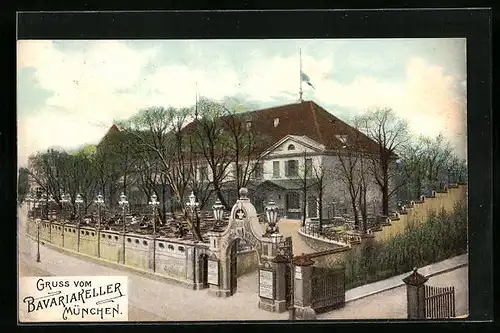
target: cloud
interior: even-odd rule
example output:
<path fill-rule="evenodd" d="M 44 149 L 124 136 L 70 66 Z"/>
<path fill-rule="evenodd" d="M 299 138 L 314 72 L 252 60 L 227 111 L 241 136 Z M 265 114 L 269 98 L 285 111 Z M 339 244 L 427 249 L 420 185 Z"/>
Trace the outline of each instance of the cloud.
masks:
<path fill-rule="evenodd" d="M 299 55 L 264 57 L 262 51 L 257 49 L 246 53 L 243 58 L 229 61 L 231 51 L 217 50 L 204 53 L 203 48 L 187 46 L 189 59 L 173 62 L 161 58 L 163 50 L 158 46 L 134 48 L 132 43 L 117 41 L 95 41 L 82 43 L 80 48 L 56 48 L 52 41 L 18 41 L 18 68 L 34 68 L 34 75 L 40 88 L 54 93 L 45 99 L 44 104 L 18 119 L 20 160 L 35 151 L 54 145 L 68 147 L 99 140 L 115 119 L 127 118 L 142 108 L 155 105 L 187 106 L 194 104 L 196 83 L 201 96 L 221 100 L 228 96 L 241 96 L 264 105 L 289 103 L 298 100 L 299 80 Z M 303 70 L 307 73 L 316 89 L 303 84 L 304 99 L 312 99 L 337 115 L 336 107 L 342 110 L 348 109 L 351 114 L 359 114 L 375 106 L 390 106 L 397 113 L 408 120 L 413 131 L 418 134 L 433 135 L 443 132 L 453 139 L 456 147 L 465 147 L 465 116 L 466 112 L 465 93 L 466 82 L 446 74 L 443 68 L 433 65 L 423 58 L 415 57 L 408 60 L 404 80 L 400 82 L 390 81 L 364 73 L 363 69 L 384 64 L 380 57 L 365 60 L 356 58 L 351 61 L 357 66 L 359 75 L 349 82 L 336 79 L 335 74 L 349 69 L 335 68 L 333 56 L 322 51 L 323 56 L 302 56 Z M 167 52 L 176 52 L 171 47 Z M 31 96 L 20 96 L 27 99 Z"/>

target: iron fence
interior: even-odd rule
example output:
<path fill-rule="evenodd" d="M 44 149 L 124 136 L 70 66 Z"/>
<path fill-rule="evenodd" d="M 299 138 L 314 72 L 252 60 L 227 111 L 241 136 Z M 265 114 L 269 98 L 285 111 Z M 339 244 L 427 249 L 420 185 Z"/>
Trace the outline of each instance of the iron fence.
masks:
<path fill-rule="evenodd" d="M 345 305 L 345 267 L 333 268 L 313 267 L 312 276 L 312 308 L 318 313 L 324 312 L 341 307 Z"/>
<path fill-rule="evenodd" d="M 426 318 L 430 319 L 447 318 L 455 317 L 455 292 L 454 287 L 437 287 L 425 285 L 425 314 Z"/>

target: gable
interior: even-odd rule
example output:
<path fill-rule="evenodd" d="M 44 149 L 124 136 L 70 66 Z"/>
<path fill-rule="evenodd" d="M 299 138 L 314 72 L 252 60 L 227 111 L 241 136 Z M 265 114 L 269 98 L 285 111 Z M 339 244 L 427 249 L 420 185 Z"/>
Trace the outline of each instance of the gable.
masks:
<path fill-rule="evenodd" d="M 306 136 L 300 136 L 288 135 L 283 138 L 274 145 L 269 148 L 263 155 L 276 156 L 281 156 L 301 154 L 305 152 L 308 153 L 319 153 L 324 151 L 325 147 L 319 143 L 311 139 Z"/>

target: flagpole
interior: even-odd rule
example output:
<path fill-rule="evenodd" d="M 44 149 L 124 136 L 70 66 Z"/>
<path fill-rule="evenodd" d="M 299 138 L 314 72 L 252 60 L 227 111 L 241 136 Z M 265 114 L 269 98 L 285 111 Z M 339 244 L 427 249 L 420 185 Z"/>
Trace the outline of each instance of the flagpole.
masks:
<path fill-rule="evenodd" d="M 303 101 L 302 97 L 303 93 L 302 86 L 302 65 L 301 54 L 301 50 L 299 47 L 299 63 L 300 61 L 299 68 L 300 68 L 299 73 L 299 102 L 301 102 Z"/>
<path fill-rule="evenodd" d="M 198 84 L 196 80 L 195 84 L 196 88 L 195 89 L 195 120 L 199 119 L 198 118 Z"/>

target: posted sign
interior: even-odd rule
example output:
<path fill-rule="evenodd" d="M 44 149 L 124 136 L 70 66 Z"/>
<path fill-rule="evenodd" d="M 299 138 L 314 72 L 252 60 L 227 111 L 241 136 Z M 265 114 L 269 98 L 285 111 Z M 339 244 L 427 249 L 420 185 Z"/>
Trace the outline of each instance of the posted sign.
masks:
<path fill-rule="evenodd" d="M 126 276 L 57 276 L 47 277 L 22 277 L 19 281 L 19 322 L 63 322 L 67 321 L 80 322 L 123 321 L 128 321 L 128 281 Z"/>
<path fill-rule="evenodd" d="M 218 261 L 214 260 L 208 260 L 208 283 L 214 285 L 219 285 L 219 266 Z"/>
<path fill-rule="evenodd" d="M 263 270 L 261 269 L 259 273 L 259 293 L 260 297 L 271 299 L 274 299 L 274 284 L 273 271 L 267 270 Z"/>

